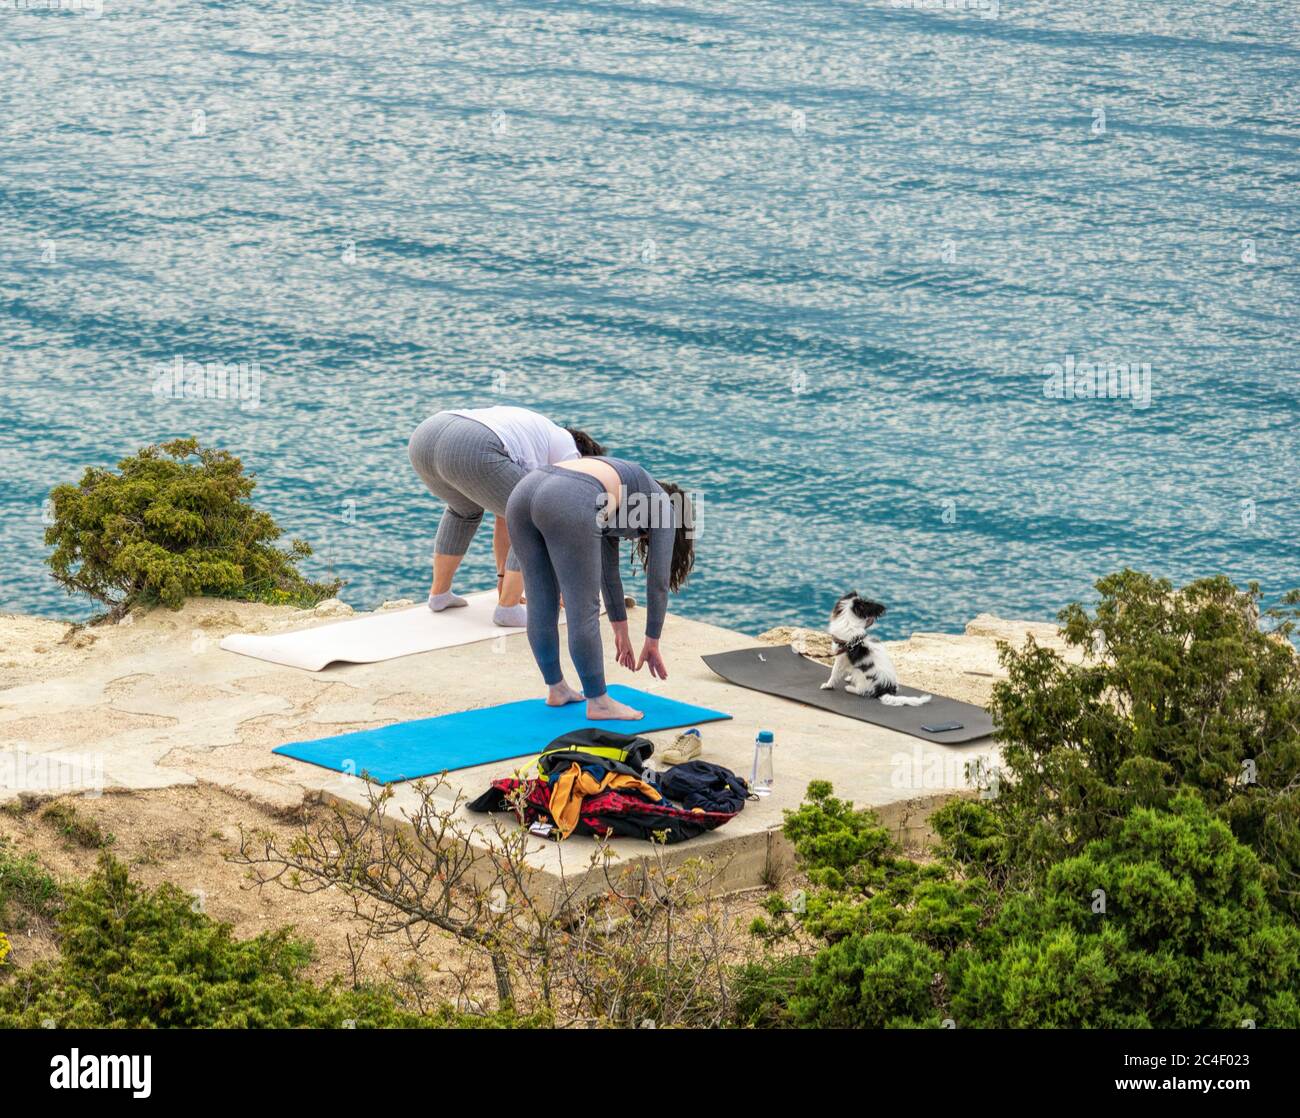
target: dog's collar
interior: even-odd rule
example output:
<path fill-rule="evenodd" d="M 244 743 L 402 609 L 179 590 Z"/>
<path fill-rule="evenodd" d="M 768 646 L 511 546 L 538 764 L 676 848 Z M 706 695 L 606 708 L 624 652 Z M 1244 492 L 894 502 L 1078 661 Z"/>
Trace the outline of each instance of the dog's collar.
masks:
<path fill-rule="evenodd" d="M 836 655 L 840 655 L 850 650 L 861 646 L 869 641 L 869 634 L 865 633 L 853 641 L 846 643 L 832 637 L 833 650 Z"/>

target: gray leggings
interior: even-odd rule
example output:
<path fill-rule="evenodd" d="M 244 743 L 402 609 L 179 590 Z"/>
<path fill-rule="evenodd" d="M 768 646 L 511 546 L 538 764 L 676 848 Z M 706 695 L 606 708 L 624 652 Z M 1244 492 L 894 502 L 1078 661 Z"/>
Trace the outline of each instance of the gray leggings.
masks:
<path fill-rule="evenodd" d="M 508 456 L 498 436 L 486 426 L 467 417 L 441 412 L 425 420 L 412 435 L 408 447 L 409 460 L 428 489 L 447 504 L 436 532 L 435 554 L 464 556 L 486 510 L 503 517 L 512 491 L 527 472 Z M 521 569 L 512 545 L 506 564 L 508 570 Z"/>
<path fill-rule="evenodd" d="M 606 694 L 599 616 L 599 600 L 602 570 L 602 541 L 596 516 L 607 494 L 601 481 L 587 474 L 547 465 L 528 474 L 509 497 L 507 519 L 512 542 L 521 562 L 527 599 L 527 635 L 536 661 L 548 686 L 564 679 L 559 656 L 559 596 L 563 595 L 570 653 L 588 700 Z"/>

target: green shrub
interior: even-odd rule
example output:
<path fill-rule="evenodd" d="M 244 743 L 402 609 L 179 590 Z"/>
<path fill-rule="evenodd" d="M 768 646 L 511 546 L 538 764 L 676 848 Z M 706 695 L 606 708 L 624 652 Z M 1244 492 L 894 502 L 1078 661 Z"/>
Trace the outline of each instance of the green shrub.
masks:
<path fill-rule="evenodd" d="M 1079 1027 L 1236 1028 L 1248 1020 L 1274 1027 L 1300 1026 L 1300 929 L 1269 905 L 1265 883 L 1270 873 L 1191 790 L 1180 793 L 1167 811 L 1135 808 L 1111 837 L 1088 844 L 1082 854 L 1052 866 L 1043 892 L 1003 909 L 993 950 L 967 950 L 950 967 L 954 1014 L 960 1024 L 990 1027 Z"/>
<path fill-rule="evenodd" d="M 929 825 L 938 837 L 939 850 L 956 864 L 960 864 L 992 881 L 1005 881 L 1013 872 L 1003 821 L 999 813 L 995 812 L 987 801 L 976 801 L 964 797 L 953 799 L 935 810 L 930 816 Z"/>
<path fill-rule="evenodd" d="M 1278 870 L 1280 895 L 1293 913 L 1300 914 L 1300 731 L 1300 663 L 1289 641 L 1292 612 L 1274 611 L 1285 619 L 1272 634 L 1259 630 L 1259 589 L 1239 591 L 1224 577 L 1199 580 L 1176 592 L 1169 582 L 1127 570 L 1098 581 L 1099 601 L 1092 614 L 1076 603 L 1061 613 L 1065 641 L 1090 655 L 1083 665 L 1074 665 L 1030 640 L 1023 650 L 1002 649 L 1009 678 L 995 686 L 992 710 L 999 723 L 1005 772 L 997 802 L 998 827 L 1007 842 L 1002 858 L 1037 880 L 1058 860 L 1078 854 L 1088 843 L 1111 834 L 1134 807 L 1166 807 L 1181 789 L 1193 788 L 1247 845 Z"/>
<path fill-rule="evenodd" d="M 790 1001 L 801 980 L 806 979 L 813 961 L 806 956 L 794 955 L 781 958 L 752 962 L 736 968 L 732 976 L 732 1015 L 734 1024 L 747 1028 L 788 1028 L 795 1024 L 790 1012 Z"/>
<path fill-rule="evenodd" d="M 823 1028 L 869 1028 L 939 1026 L 941 1018 L 931 994 L 942 963 L 940 955 L 908 935 L 873 933 L 866 935 L 852 935 L 827 947 L 815 957 L 810 973 L 798 983 L 791 1004 L 791 1018 L 799 1026 Z"/>
<path fill-rule="evenodd" d="M 1300 928 L 1269 902 L 1274 874 L 1190 788 L 1163 809 L 1135 808 L 1116 824 L 1113 834 L 1052 865 L 1042 882 L 1030 885 L 980 873 L 999 858 L 963 864 L 949 855 L 910 874 L 889 871 L 897 852 L 863 843 L 870 853 L 857 868 L 842 864 L 843 850 L 864 835 L 871 813 L 852 810 L 820 783 L 810 788 L 808 803 L 786 817 L 809 880 L 824 880 L 797 903 L 774 897 L 758 930 L 771 939 L 810 934 L 820 946 L 814 955 L 753 964 L 737 973 L 734 1022 L 741 1025 L 836 1027 L 935 1027 L 950 1015 L 960 1027 L 1234 1028 L 1249 1020 L 1264 1028 L 1300 1026 Z M 961 823 L 957 847 L 987 853 L 982 840 L 961 846 L 971 834 L 988 835 L 997 806 L 967 803 L 961 811 L 948 810 L 945 826 Z"/>
<path fill-rule="evenodd" d="M 60 957 L 22 970 L 0 988 L 0 1028 L 39 1027 L 49 1020 L 64 1028 L 137 1027 L 181 1028 L 396 1027 L 527 1025 L 537 1023 L 504 1015 L 467 1017 L 446 1009 L 425 1016 L 403 1008 L 386 988 L 345 989 L 336 984 L 316 986 L 304 974 L 312 949 L 285 929 L 241 941 L 234 938 L 230 928 L 195 910 L 192 898 L 169 884 L 149 892 L 131 881 L 125 866 L 103 852 L 97 871 L 85 882 L 65 890 L 65 904 L 58 917 Z"/>
<path fill-rule="evenodd" d="M 83 593 L 105 604 L 118 616 L 138 603 L 161 603 L 176 610 L 187 597 L 203 595 L 309 606 L 336 593 L 342 582 L 318 583 L 307 580 L 297 569 L 298 561 L 312 553 L 308 544 L 295 538 L 287 551 L 272 545 L 283 534 L 269 514 L 256 510 L 248 500 L 256 484 L 237 458 L 224 451 L 201 448 L 195 439 L 181 439 L 145 448 L 118 463 L 117 471 L 89 467 L 78 485 L 64 484 L 51 491 L 52 519 L 44 541 L 54 549 L 46 560 L 56 581 L 71 593 Z"/>
<path fill-rule="evenodd" d="M 791 917 L 796 916 L 801 930 L 832 944 L 847 936 L 901 931 L 932 947 L 947 949 L 973 935 L 983 919 L 987 890 L 983 880 L 955 880 L 946 864 L 921 865 L 902 856 L 875 814 L 834 797 L 830 783 L 816 780 L 808 785 L 807 802 L 795 811 L 786 811 L 784 828 L 811 888 L 798 898 L 800 911 L 795 912 L 787 899 L 770 898 L 766 908 L 773 920 L 756 921 L 753 931 L 767 938 L 780 939 L 790 931 Z"/>

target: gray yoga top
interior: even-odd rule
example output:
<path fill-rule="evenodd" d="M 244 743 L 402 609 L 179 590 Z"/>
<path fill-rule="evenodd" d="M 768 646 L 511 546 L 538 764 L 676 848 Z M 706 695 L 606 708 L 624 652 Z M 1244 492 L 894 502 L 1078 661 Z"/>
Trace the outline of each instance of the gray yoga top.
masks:
<path fill-rule="evenodd" d="M 624 621 L 627 617 L 622 584 L 619 572 L 620 540 L 648 536 L 646 636 L 659 640 L 666 614 L 676 523 L 672 501 L 659 484 L 639 465 L 619 458 L 601 456 L 597 458 L 616 469 L 624 489 L 623 500 L 614 512 L 613 523 L 602 527 L 602 589 L 610 621 Z"/>

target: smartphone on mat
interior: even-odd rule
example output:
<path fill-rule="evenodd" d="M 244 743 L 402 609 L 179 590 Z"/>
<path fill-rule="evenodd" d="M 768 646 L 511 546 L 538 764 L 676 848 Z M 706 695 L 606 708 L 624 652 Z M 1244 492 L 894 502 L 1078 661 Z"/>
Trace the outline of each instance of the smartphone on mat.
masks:
<path fill-rule="evenodd" d="M 950 721 L 936 724 L 923 724 L 920 728 L 922 731 L 932 733 L 939 733 L 957 730 L 964 728 L 964 724 L 956 721 Z"/>

